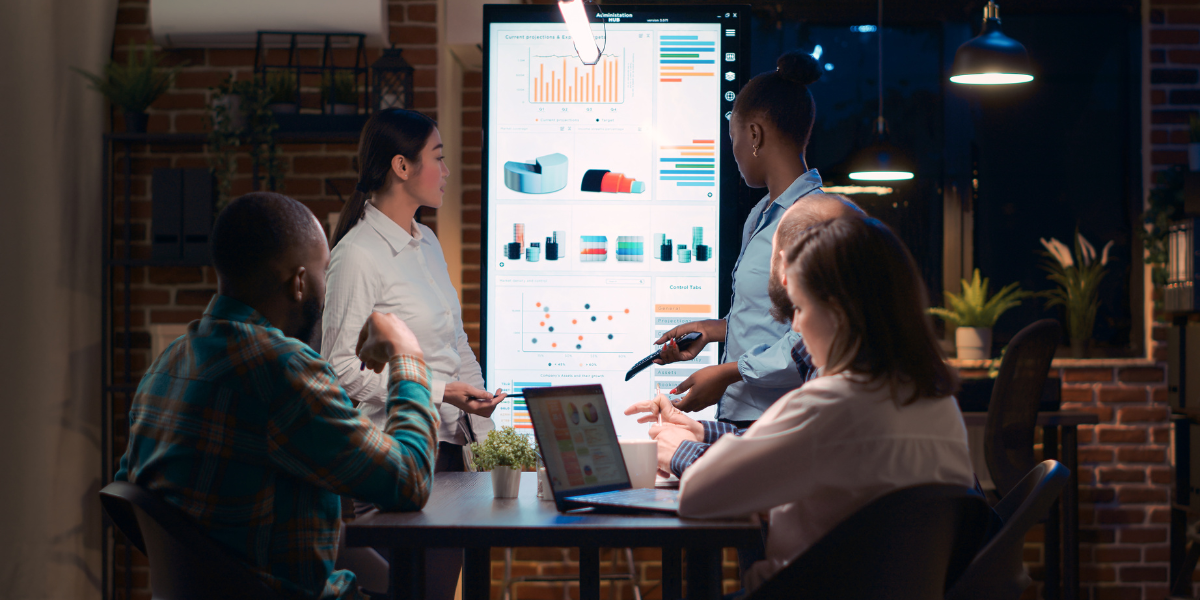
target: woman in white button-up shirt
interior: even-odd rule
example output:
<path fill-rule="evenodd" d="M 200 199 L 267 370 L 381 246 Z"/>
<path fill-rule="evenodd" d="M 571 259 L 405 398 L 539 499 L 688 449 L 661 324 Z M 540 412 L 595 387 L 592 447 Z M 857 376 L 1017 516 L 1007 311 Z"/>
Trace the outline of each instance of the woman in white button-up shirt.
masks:
<path fill-rule="evenodd" d="M 434 121 L 417 112 L 395 109 L 377 112 L 364 127 L 359 148 L 359 180 L 354 194 L 343 210 L 334 237 L 328 273 L 321 350 L 334 369 L 345 392 L 376 425 L 383 428 L 386 418 L 387 374 L 363 370 L 355 354 L 358 333 L 371 312 L 394 313 L 415 333 L 432 373 L 432 399 L 440 415 L 439 448 L 435 471 L 464 471 L 462 446 L 495 428 L 489 417 L 504 395 L 487 393 L 480 366 L 464 332 L 457 293 L 450 281 L 444 255 L 432 230 L 413 219 L 419 207 L 440 208 L 448 169 L 442 159 L 442 142 Z M 445 552 L 430 554 L 427 596 L 436 599 L 453 595 L 461 552 L 453 556 Z M 357 513 L 369 507 L 356 505 Z"/>

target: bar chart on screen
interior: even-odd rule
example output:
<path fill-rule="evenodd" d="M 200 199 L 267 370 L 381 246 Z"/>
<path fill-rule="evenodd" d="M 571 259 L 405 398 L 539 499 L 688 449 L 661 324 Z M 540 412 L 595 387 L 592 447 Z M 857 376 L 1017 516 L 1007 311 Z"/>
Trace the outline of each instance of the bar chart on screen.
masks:
<path fill-rule="evenodd" d="M 716 40 L 701 40 L 701 35 L 659 35 L 659 83 L 682 83 L 693 78 L 711 78 L 716 76 L 717 64 Z"/>
<path fill-rule="evenodd" d="M 659 145 L 658 179 L 661 187 L 685 187 L 716 188 L 716 140 L 711 138 L 705 139 L 694 138 L 689 140 L 680 140 L 679 144 Z"/>
<path fill-rule="evenodd" d="M 530 48 L 529 55 L 529 102 L 536 104 L 554 103 L 559 104 L 621 104 L 624 100 L 623 63 L 624 50 L 605 53 L 595 65 L 582 65 L 576 55 L 539 54 Z"/>

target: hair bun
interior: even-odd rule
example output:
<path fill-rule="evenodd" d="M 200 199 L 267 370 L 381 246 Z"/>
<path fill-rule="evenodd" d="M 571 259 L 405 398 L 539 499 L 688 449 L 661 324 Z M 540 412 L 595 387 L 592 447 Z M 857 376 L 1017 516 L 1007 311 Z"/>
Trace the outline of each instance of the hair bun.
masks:
<path fill-rule="evenodd" d="M 812 55 L 800 50 L 793 50 L 780 56 L 776 62 L 778 74 L 786 80 L 806 85 L 813 83 L 819 80 L 822 74 L 819 63 Z"/>

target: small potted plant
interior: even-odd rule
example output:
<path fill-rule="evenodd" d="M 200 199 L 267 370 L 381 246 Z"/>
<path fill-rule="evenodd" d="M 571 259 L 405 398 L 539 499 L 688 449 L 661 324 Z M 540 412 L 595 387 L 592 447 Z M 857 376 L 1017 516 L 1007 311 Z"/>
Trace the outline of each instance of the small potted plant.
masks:
<path fill-rule="evenodd" d="M 1007 285 L 989 298 L 989 279 L 981 277 L 979 269 L 974 269 L 972 281 L 962 280 L 962 295 L 944 292 L 948 308 L 931 308 L 930 313 L 956 325 L 956 338 L 957 358 L 963 360 L 981 360 L 990 358 L 992 329 L 999 317 L 1008 309 L 1018 306 L 1023 298 L 1030 297 L 1031 293 L 1020 290 L 1016 282 Z"/>
<path fill-rule="evenodd" d="M 279 70 L 268 73 L 266 80 L 266 107 L 276 114 L 294 114 L 298 112 L 297 81 L 294 73 L 286 70 Z"/>
<path fill-rule="evenodd" d="M 498 430 L 489 431 L 486 439 L 481 443 L 471 443 L 472 462 L 478 471 L 491 471 L 492 475 L 494 498 L 514 498 L 518 496 L 521 470 L 535 467 L 537 460 L 537 453 L 529 438 L 516 432 L 513 427 L 504 427 Z"/>
<path fill-rule="evenodd" d="M 1050 274 L 1046 277 L 1059 287 L 1044 294 L 1050 299 L 1046 307 L 1061 305 L 1066 309 L 1067 331 L 1071 344 L 1072 358 L 1084 358 L 1091 337 L 1099 302 L 1098 294 L 1100 282 L 1106 274 L 1106 264 L 1113 241 L 1109 241 L 1103 248 L 1098 259 L 1095 248 L 1076 230 L 1073 259 L 1070 249 L 1055 238 L 1040 240 L 1047 252 L 1043 253 L 1050 258 L 1042 267 Z"/>
<path fill-rule="evenodd" d="M 147 108 L 171 86 L 175 76 L 186 63 L 182 63 L 169 67 L 161 67 L 152 43 L 147 42 L 140 51 L 131 43 L 128 48 L 126 62 L 122 64 L 112 60 L 106 65 L 102 74 L 95 74 L 76 68 L 72 69 L 91 82 L 90 88 L 98 92 L 123 111 L 126 131 L 132 133 L 145 133 L 148 119 Z"/>
<path fill-rule="evenodd" d="M 323 75 L 321 88 L 322 102 L 326 114 L 345 115 L 357 114 L 359 98 L 357 80 L 354 73 L 346 70 L 339 70 L 331 72 L 327 72 Z"/>

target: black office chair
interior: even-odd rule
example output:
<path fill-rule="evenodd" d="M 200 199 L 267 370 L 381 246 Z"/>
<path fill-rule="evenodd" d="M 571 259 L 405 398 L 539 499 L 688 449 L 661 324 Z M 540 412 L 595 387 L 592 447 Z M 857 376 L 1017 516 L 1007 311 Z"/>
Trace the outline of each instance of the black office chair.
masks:
<path fill-rule="evenodd" d="M 992 480 L 1000 497 L 1006 496 L 1036 464 L 1034 453 L 1034 437 L 1039 403 L 1054 355 L 1062 336 L 1060 324 L 1056 320 L 1047 319 L 1033 323 L 1017 333 L 1008 346 L 995 381 L 989 406 L 984 441 L 986 463 Z"/>
<path fill-rule="evenodd" d="M 1024 565 L 1023 554 L 1025 536 L 1029 529 L 1044 519 L 1068 480 L 1070 470 L 1057 461 L 1047 460 L 1036 466 L 993 508 L 1004 523 L 1002 527 L 979 553 L 947 594 L 945 600 L 1016 600 L 1032 582 Z"/>
<path fill-rule="evenodd" d="M 229 551 L 199 529 L 189 516 L 138 486 L 127 482 L 112 482 L 100 491 L 101 505 L 117 527 L 131 543 L 148 557 L 150 565 L 150 580 L 153 600 L 210 600 L 214 599 L 247 600 L 284 600 L 282 596 L 269 587 L 243 563 L 230 555 Z"/>
<path fill-rule="evenodd" d="M 950 485 L 933 484 L 902 489 L 877 499 L 842 522 L 792 563 L 748 596 L 747 600 L 789 599 L 890 600 L 941 600 L 948 586 L 956 580 L 984 542 L 989 508 L 985 500 L 967 488 Z"/>

